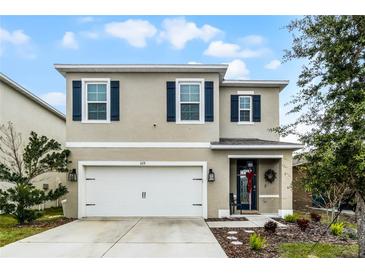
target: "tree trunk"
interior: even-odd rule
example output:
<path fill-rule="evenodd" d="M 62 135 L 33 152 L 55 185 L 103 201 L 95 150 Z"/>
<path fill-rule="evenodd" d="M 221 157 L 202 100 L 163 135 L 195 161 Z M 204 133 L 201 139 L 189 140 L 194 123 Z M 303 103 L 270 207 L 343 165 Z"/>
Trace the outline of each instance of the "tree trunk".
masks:
<path fill-rule="evenodd" d="M 365 202 L 360 193 L 356 193 L 357 207 L 356 209 L 357 223 L 358 242 L 359 246 L 359 257 L 361 258 L 365 258 Z"/>

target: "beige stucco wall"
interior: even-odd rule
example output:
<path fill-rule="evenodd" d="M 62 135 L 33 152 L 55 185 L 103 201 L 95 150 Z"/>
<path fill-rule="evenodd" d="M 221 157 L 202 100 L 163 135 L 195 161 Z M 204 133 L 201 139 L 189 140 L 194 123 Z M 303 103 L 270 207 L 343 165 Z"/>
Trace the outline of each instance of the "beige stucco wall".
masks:
<path fill-rule="evenodd" d="M 220 87 L 220 107 L 220 138 L 257 138 L 267 140 L 279 141 L 279 135 L 273 132 L 270 132 L 269 129 L 279 126 L 279 88 L 250 88 L 228 87 Z M 230 115 L 231 111 L 230 100 L 231 95 L 235 94 L 239 91 L 253 91 L 255 95 L 261 95 L 261 121 L 253 124 L 245 125 L 230 121 Z"/>
<path fill-rule="evenodd" d="M 26 144 L 32 130 L 40 134 L 56 140 L 64 146 L 66 133 L 65 130 L 65 121 L 48 110 L 33 101 L 6 84 L 0 81 L 0 125 L 7 124 L 9 121 L 12 122 L 17 132 L 22 134 L 23 143 Z M 35 179 L 35 186 L 42 187 L 44 183 L 48 183 L 51 189 L 59 183 L 65 183 L 66 179 L 66 174 L 51 173 Z M 10 186 L 7 183 L 0 183 L 0 187 Z M 55 205 L 54 202 L 46 205 Z"/>
<path fill-rule="evenodd" d="M 208 217 L 218 217 L 218 210 L 229 210 L 230 173 L 229 160 L 228 155 L 263 155 L 268 154 L 273 155 L 284 155 L 286 161 L 291 161 L 291 154 L 284 151 L 254 151 L 256 150 L 248 151 L 241 150 L 229 151 L 219 151 L 207 149 L 162 149 L 154 148 L 142 149 L 100 148 L 72 148 L 71 153 L 72 167 L 77 168 L 77 161 L 170 161 L 207 161 L 208 168 L 212 168 L 216 176 L 216 181 L 213 183 L 208 183 Z M 68 202 L 67 209 L 69 216 L 73 217 L 77 217 L 77 210 L 78 204 L 77 195 L 77 182 L 69 182 L 68 186 L 71 191 L 67 198 Z M 289 177 L 282 177 L 280 185 L 285 186 L 290 185 Z M 279 205 L 271 210 L 277 214 Z M 287 166 L 283 166 L 283 171 L 290 172 Z M 260 207 L 260 212 L 267 213 L 265 206 L 262 212 Z M 290 207 L 289 202 L 284 205 Z M 278 181 L 275 185 L 279 185 Z"/>
<path fill-rule="evenodd" d="M 202 78 L 206 81 L 214 81 L 214 90 L 215 98 L 218 98 L 219 87 L 219 78 L 218 73 L 208 73 L 210 74 L 198 73 L 191 74 L 183 73 L 109 73 L 105 74 L 101 73 L 69 73 L 67 77 L 67 141 L 120 141 L 124 142 L 139 141 L 151 142 L 156 141 L 162 142 L 164 141 L 177 142 L 182 141 L 186 142 L 193 141 L 199 142 L 210 141 L 217 141 L 219 138 L 219 100 L 214 100 L 214 122 L 207 122 L 204 124 L 178 124 L 166 121 L 166 81 L 174 81 L 178 78 Z M 72 121 L 72 80 L 79 80 L 83 78 L 109 78 L 120 81 L 120 121 L 107 124 L 93 124 L 76 122 Z"/>

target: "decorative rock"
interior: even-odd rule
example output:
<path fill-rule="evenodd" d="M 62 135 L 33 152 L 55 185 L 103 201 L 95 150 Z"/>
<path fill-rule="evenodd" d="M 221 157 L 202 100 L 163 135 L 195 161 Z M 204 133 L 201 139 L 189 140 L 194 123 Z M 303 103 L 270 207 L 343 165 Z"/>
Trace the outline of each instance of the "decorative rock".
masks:
<path fill-rule="evenodd" d="M 254 233 L 254 231 L 252 230 L 244 230 L 244 232 L 249 233 Z"/>
<path fill-rule="evenodd" d="M 231 244 L 236 245 L 241 245 L 244 244 L 240 241 L 232 241 Z"/>
<path fill-rule="evenodd" d="M 236 231 L 231 231 L 227 232 L 228 234 L 233 235 L 239 233 Z"/>
<path fill-rule="evenodd" d="M 227 236 L 227 239 L 232 240 L 237 240 L 237 237 L 233 236 Z"/>

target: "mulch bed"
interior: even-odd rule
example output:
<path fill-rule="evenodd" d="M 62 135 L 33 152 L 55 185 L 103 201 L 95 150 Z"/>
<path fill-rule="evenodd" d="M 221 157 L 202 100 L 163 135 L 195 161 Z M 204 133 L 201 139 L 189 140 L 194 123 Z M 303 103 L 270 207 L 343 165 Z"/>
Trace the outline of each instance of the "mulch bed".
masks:
<path fill-rule="evenodd" d="M 17 225 L 15 226 L 20 228 L 23 227 L 44 228 L 53 228 L 70 222 L 76 220 L 72 218 L 58 218 L 56 219 L 45 220 L 39 221 L 35 221 L 29 224 L 19 225 Z"/>
<path fill-rule="evenodd" d="M 209 222 L 226 221 L 248 221 L 248 219 L 244 217 L 226 217 L 224 218 L 209 218 L 204 221 Z"/>
<path fill-rule="evenodd" d="M 210 228 L 213 233 L 229 258 L 272 258 L 279 257 L 279 245 L 282 243 L 293 243 L 302 242 L 313 243 L 321 238 L 321 243 L 346 244 L 351 244 L 356 243 L 356 240 L 348 239 L 344 237 L 337 237 L 332 235 L 326 231 L 327 225 L 311 222 L 308 229 L 303 233 L 296 224 L 288 223 L 282 220 L 279 222 L 286 224 L 287 228 L 277 228 L 275 234 L 266 231 L 262 228 Z M 254 231 L 262 236 L 264 236 L 266 240 L 266 245 L 262 250 L 256 251 L 250 250 L 249 241 L 250 233 L 245 232 L 245 230 L 249 230 Z M 234 236 L 244 244 L 240 245 L 235 245 L 231 244 L 231 240 L 227 239 L 227 236 Z M 237 231 L 238 233 L 233 235 L 229 235 L 227 231 Z M 320 236 L 325 233 L 323 237 Z"/>

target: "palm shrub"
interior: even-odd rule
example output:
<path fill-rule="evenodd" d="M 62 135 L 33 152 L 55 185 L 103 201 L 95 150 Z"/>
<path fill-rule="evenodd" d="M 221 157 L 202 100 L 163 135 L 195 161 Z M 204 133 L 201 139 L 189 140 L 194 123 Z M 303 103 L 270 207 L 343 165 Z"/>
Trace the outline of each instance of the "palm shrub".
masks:
<path fill-rule="evenodd" d="M 266 242 L 266 240 L 261 236 L 256 233 L 252 233 L 249 239 L 250 248 L 253 250 L 257 251 L 262 249 Z"/>
<path fill-rule="evenodd" d="M 43 174 L 50 172 L 67 172 L 69 150 L 62 150 L 61 145 L 53 139 L 49 139 L 45 136 L 38 136 L 36 132 L 31 132 L 27 145 L 23 148 L 23 142 L 20 134 L 17 134 L 12 124 L 8 122 L 8 126 L 0 126 L 0 180 L 12 183 L 14 186 L 6 190 L 0 190 L 0 210 L 5 213 L 14 216 L 21 225 L 27 222 L 31 222 L 38 217 L 37 211 L 32 208 L 47 201 L 56 200 L 68 192 L 66 187 L 60 184 L 56 189 L 46 192 L 35 187 L 32 183 L 35 178 Z"/>
<path fill-rule="evenodd" d="M 342 235 L 344 228 L 344 223 L 340 222 L 342 223 L 335 223 L 331 224 L 330 229 L 331 234 L 335 236 L 339 236 Z"/>
<path fill-rule="evenodd" d="M 289 214 L 284 216 L 284 220 L 287 222 L 293 223 L 297 222 L 297 221 L 299 217 L 298 215 L 294 213 L 295 214 Z"/>

